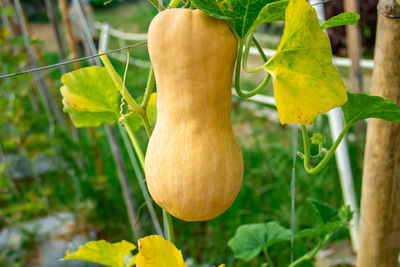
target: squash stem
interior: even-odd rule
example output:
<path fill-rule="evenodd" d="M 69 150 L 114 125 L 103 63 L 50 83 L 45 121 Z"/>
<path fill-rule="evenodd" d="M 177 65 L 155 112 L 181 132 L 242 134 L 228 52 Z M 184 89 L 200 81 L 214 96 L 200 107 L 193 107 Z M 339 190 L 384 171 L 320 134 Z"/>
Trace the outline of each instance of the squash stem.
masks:
<path fill-rule="evenodd" d="M 239 44 L 239 49 L 236 63 L 235 76 L 235 89 L 238 95 L 243 98 L 248 98 L 253 96 L 259 93 L 264 89 L 265 89 L 271 78 L 271 74 L 267 73 L 264 79 L 259 86 L 252 90 L 246 92 L 241 90 L 240 83 L 241 62 L 242 60 L 244 41 L 240 39 Z"/>
<path fill-rule="evenodd" d="M 164 209 L 163 210 L 163 216 L 166 223 L 166 231 L 165 235 L 167 236 L 167 240 L 170 242 L 174 244 L 175 242 L 174 233 L 173 229 L 172 218 L 170 214 Z"/>
<path fill-rule="evenodd" d="M 325 245 L 326 245 L 327 241 L 325 243 L 324 240 L 320 240 L 317 245 L 316 247 L 301 257 L 299 258 L 295 261 L 289 265 L 289 267 L 293 267 L 296 266 L 305 261 L 308 261 L 312 259 L 321 248 Z"/>
<path fill-rule="evenodd" d="M 248 73 L 254 73 L 264 69 L 264 65 L 262 65 L 256 68 L 250 69 L 248 66 L 248 57 L 252 41 L 253 41 L 253 34 L 252 32 L 246 40 L 245 48 L 243 56 L 243 62 L 242 60 L 243 69 Z M 265 59 L 264 61 L 266 61 Z M 261 50 L 262 52 L 262 49 Z"/>
<path fill-rule="evenodd" d="M 307 131 L 306 126 L 302 125 L 301 126 L 304 148 L 304 167 L 306 171 L 310 174 L 315 174 L 319 172 L 328 162 L 332 157 L 337 148 L 345 135 L 350 126 L 349 124 L 346 124 L 342 131 L 332 146 L 322 160 L 313 168 L 310 165 L 310 148 L 309 137 Z"/>
<path fill-rule="evenodd" d="M 127 102 L 130 107 L 137 113 L 142 116 L 145 114 L 145 109 L 138 105 L 135 100 L 124 86 L 121 78 L 115 70 L 111 63 L 106 55 L 101 55 L 100 58 L 109 74 L 114 82 L 114 83 L 122 95 L 123 97 Z M 101 54 L 104 51 L 100 51 Z"/>
<path fill-rule="evenodd" d="M 170 8 L 174 8 L 179 4 L 180 0 L 171 0 L 168 6 Z"/>
<path fill-rule="evenodd" d="M 263 252 L 268 264 L 268 267 L 275 267 L 274 263 L 273 263 L 272 259 L 271 259 L 267 249 L 266 247 L 264 250 L 263 248 Z"/>
<path fill-rule="evenodd" d="M 158 0 L 149 0 L 159 11 L 163 11 L 165 8 L 161 5 L 163 4 L 160 4 Z"/>
<path fill-rule="evenodd" d="M 252 36 L 252 41 L 256 47 L 260 55 L 264 61 L 265 63 L 269 60 L 268 59 L 263 50 L 261 46 L 258 42 L 254 36 Z"/>
<path fill-rule="evenodd" d="M 149 138 L 151 137 L 152 133 L 152 129 L 148 118 L 146 113 L 143 115 L 141 115 L 142 120 L 143 120 L 146 131 Z"/>
<path fill-rule="evenodd" d="M 134 149 L 138 157 L 140 163 L 143 169 L 144 166 L 144 155 L 141 149 L 138 141 L 131 128 L 127 122 L 126 118 L 124 121 L 123 119 L 123 123 L 126 130 L 130 139 Z"/>
<path fill-rule="evenodd" d="M 141 107 L 146 110 L 154 85 L 155 78 L 154 74 L 154 70 L 153 66 L 151 66 L 147 82 L 146 86 L 143 100 L 141 104 Z"/>

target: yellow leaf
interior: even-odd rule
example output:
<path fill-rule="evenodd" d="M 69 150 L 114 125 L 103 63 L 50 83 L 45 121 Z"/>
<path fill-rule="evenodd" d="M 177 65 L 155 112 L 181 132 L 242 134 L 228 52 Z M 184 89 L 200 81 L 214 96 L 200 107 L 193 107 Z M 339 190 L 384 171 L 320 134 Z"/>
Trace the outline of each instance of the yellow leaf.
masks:
<path fill-rule="evenodd" d="M 136 265 L 139 267 L 187 267 L 187 265 L 184 261 L 180 250 L 179 250 L 171 243 L 166 240 L 160 236 L 156 235 L 152 235 L 138 240 L 139 248 L 139 252 L 136 259 Z"/>
<path fill-rule="evenodd" d="M 275 96 L 279 117 L 282 124 L 293 122 L 307 125 L 311 124 L 320 113 L 324 113 L 335 107 L 343 105 L 347 100 L 346 90 L 337 70 L 332 64 L 332 56 L 330 44 L 328 36 L 321 30 L 315 10 L 310 5 L 306 0 L 290 0 L 289 4 L 286 10 L 286 17 L 284 33 L 276 54 L 267 62 L 265 66 L 269 72 L 273 75 Z"/>
<path fill-rule="evenodd" d="M 60 89 L 63 99 L 62 101 L 64 105 L 75 109 L 79 111 L 86 111 L 95 112 L 110 111 L 107 109 L 105 109 L 101 107 L 97 107 L 95 102 L 89 99 L 73 93 L 69 90 L 67 86 L 63 85 Z"/>
<path fill-rule="evenodd" d="M 104 240 L 94 241 L 89 242 L 84 245 L 79 247 L 77 251 L 73 253 L 68 250 L 65 257 L 61 260 L 81 260 L 85 261 L 98 263 L 106 266 L 115 267 L 124 267 L 124 257 L 130 256 L 130 252 L 136 248 L 136 246 L 130 242 L 124 241 L 113 243 L 109 243 Z M 128 260 L 133 263 L 131 259 Z"/>

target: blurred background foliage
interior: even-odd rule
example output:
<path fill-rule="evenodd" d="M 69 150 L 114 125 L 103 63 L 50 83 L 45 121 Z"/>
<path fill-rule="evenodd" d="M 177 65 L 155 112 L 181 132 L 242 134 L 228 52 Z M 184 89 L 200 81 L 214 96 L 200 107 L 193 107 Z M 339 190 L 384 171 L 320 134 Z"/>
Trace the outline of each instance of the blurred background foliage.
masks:
<path fill-rule="evenodd" d="M 85 129 L 78 129 L 80 139 L 74 139 L 69 130 L 49 122 L 49 118 L 42 111 L 41 102 L 33 99 L 36 89 L 31 74 L 0 80 L 0 204 L 0 230 L 7 228 L 18 228 L 21 223 L 59 212 L 69 211 L 75 214 L 79 231 L 95 231 L 97 238 L 113 242 L 132 237 L 117 175 L 104 128 L 97 128 L 94 137 Z M 292 125 L 281 126 L 277 120 L 276 113 L 272 108 L 234 98 L 232 108 L 232 124 L 243 154 L 245 167 L 243 186 L 232 207 L 216 219 L 206 222 L 188 223 L 174 219 L 176 244 L 182 251 L 185 258 L 191 258 L 194 266 L 208 266 L 225 263 L 229 266 L 259 266 L 265 260 L 261 257 L 249 262 L 235 260 L 227 244 L 238 226 L 243 224 L 276 221 L 286 227 L 290 227 L 290 183 L 292 164 Z M 306 200 L 311 197 L 339 208 L 343 203 L 338 174 L 334 159 L 318 175 L 310 176 L 303 171 L 302 162 L 298 160 L 296 166 L 297 173 L 296 188 L 296 229 L 308 228 L 320 223 L 312 207 Z M 100 1 L 90 1 L 94 9 L 95 20 L 109 23 L 111 27 L 133 33 L 145 33 L 152 18 L 158 11 L 146 1 L 113 1 L 106 5 Z M 38 0 L 30 1 L 24 0 L 23 7 L 34 33 L 32 37 L 41 49 L 46 64 L 53 64 L 59 61 L 54 40 L 46 38 L 50 29 L 43 2 Z M 20 37 L 11 38 L 3 24 L 0 30 L 0 63 L 1 73 L 12 73 L 29 67 L 27 54 Z M 35 247 L 37 232 L 25 232 L 22 244 L 17 250 L 7 246 L 0 249 L 0 266 L 25 266 L 27 257 Z M 127 164 L 134 195 L 138 208 L 137 222 L 142 230 L 141 237 L 154 233 L 148 213 L 131 165 Z M 358 197 L 360 192 L 363 143 L 364 138 L 350 131 L 348 138 L 353 171 Z M 372 56 L 376 18 L 375 14 L 363 4 L 361 18 L 364 54 L 367 58 Z M 127 77 L 127 86 L 134 96 L 142 95 L 149 70 L 130 65 Z M 290 259 L 290 242 L 273 246 L 270 250 L 272 258 L 280 266 L 286 266 Z M 344 30 L 340 27 L 330 32 L 334 53 L 345 57 Z M 310 131 L 324 133 L 331 140 L 327 117 L 320 115 Z M 300 240 L 295 243 L 294 255 L 301 255 L 314 246 L 312 240 Z M 327 18 L 342 11 L 341 1 L 332 0 L 325 6 Z M 283 23 L 276 23 L 262 28 L 258 31 L 278 36 L 282 33 Z M 131 51 L 131 57 L 148 60 L 147 47 L 139 47 Z M 61 70 L 52 68 L 49 72 L 56 88 L 60 87 Z M 244 83 L 245 88 L 256 85 L 261 77 L 249 75 Z M 96 169 L 94 147 L 98 148 L 102 166 L 101 170 Z M 142 148 L 146 146 L 146 135 L 143 129 L 138 133 Z M 113 60 L 118 73 L 122 74 L 125 63 Z M 278 43 L 263 39 L 263 47 L 276 48 Z M 109 49 L 118 48 L 122 44 L 116 39 L 111 39 Z M 349 238 L 347 231 L 336 236 L 337 240 Z M 348 69 L 340 69 L 343 78 L 347 81 Z M 367 5 L 375 8 L 377 0 L 370 0 Z M 273 95 L 271 85 L 263 94 Z M 128 154 L 123 147 L 123 157 L 128 163 Z M 364 78 L 367 82 L 371 73 L 365 72 Z M 259 58 L 251 58 L 253 64 L 257 64 Z M 158 216 L 161 220 L 161 210 L 157 208 Z M 313 266 L 308 263 L 301 266 Z"/>

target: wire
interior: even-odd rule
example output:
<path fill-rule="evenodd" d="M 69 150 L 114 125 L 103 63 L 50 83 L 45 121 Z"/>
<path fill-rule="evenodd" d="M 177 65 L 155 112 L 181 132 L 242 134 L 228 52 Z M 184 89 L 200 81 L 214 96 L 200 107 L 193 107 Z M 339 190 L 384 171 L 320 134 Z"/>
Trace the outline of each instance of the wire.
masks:
<path fill-rule="evenodd" d="M 138 44 L 129 45 L 125 47 L 108 51 L 103 53 L 98 54 L 84 57 L 68 61 L 58 63 L 46 66 L 31 69 L 23 71 L 10 74 L 8 74 L 0 76 L 0 79 L 7 78 L 23 74 L 25 74 L 48 69 L 53 68 L 72 63 L 85 60 L 92 58 L 98 57 L 100 56 L 109 54 L 123 50 L 128 49 L 139 46 L 144 45 L 148 42 L 146 41 L 142 41 L 144 42 L 136 43 Z"/>
<path fill-rule="evenodd" d="M 98 57 L 102 55 L 105 55 L 131 48 L 143 45 L 147 43 L 147 41 L 143 41 L 143 42 L 117 49 L 108 51 L 101 54 L 98 54 L 84 57 L 77 59 L 72 60 L 58 63 L 51 65 L 31 69 L 19 72 L 0 76 L 0 79 L 7 78 L 15 76 L 34 72 L 42 70 L 44 70 L 61 66 L 68 64 L 93 58 Z M 325 3 L 331 1 L 329 0 L 320 0 L 322 1 L 312 4 L 312 6 L 313 6 Z"/>

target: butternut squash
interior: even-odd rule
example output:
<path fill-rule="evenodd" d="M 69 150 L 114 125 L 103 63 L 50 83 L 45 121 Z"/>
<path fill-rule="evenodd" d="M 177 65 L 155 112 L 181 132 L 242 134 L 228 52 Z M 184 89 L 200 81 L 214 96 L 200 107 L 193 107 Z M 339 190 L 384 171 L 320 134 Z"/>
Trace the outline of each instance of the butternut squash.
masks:
<path fill-rule="evenodd" d="M 233 202 L 239 191 L 243 176 L 243 161 L 240 149 L 235 139 L 230 120 L 232 78 L 238 43 L 237 39 L 226 23 L 208 16 L 199 10 L 179 9 L 170 9 L 160 13 L 153 19 L 148 32 L 148 47 L 151 61 L 154 67 L 157 89 L 157 120 L 154 132 L 150 139 L 145 159 L 145 171 L 147 184 L 151 195 L 156 202 L 174 216 L 186 221 L 200 221 L 212 219 L 225 211 Z"/>

